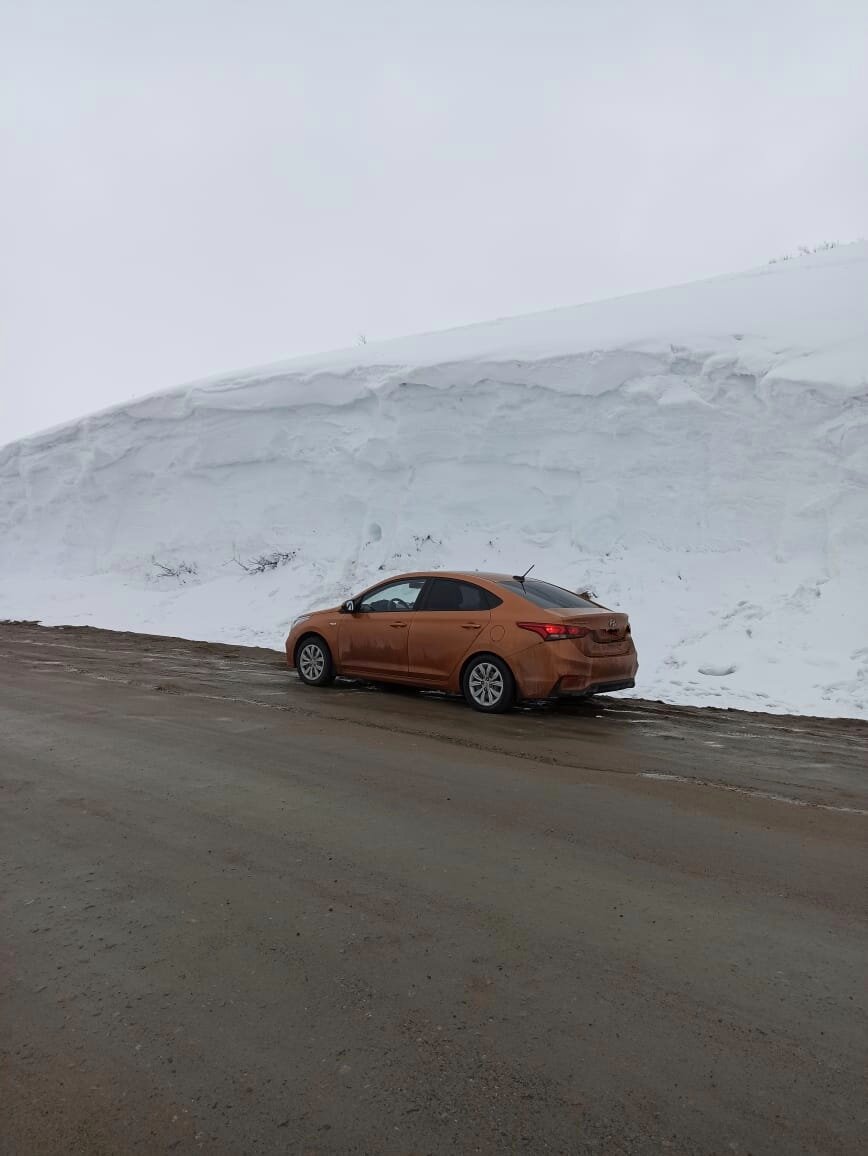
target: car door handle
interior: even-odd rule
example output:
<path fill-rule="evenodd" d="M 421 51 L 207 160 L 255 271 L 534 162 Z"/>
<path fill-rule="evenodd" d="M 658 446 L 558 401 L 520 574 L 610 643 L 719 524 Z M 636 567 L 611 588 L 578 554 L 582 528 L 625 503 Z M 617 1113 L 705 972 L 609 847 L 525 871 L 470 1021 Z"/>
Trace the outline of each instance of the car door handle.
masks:
<path fill-rule="evenodd" d="M 466 629 L 480 629 L 482 624 L 476 623 L 465 623 L 461 624 L 461 628 Z"/>
<path fill-rule="evenodd" d="M 393 622 L 389 624 L 391 628 L 406 628 L 407 624 L 404 622 Z"/>

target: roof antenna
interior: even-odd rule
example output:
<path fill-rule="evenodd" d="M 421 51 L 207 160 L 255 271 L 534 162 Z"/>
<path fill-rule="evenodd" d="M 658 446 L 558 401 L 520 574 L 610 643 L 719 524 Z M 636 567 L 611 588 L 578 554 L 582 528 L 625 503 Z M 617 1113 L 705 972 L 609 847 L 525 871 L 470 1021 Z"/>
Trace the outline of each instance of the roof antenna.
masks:
<path fill-rule="evenodd" d="M 524 585 L 525 580 L 530 572 L 534 569 L 535 564 L 531 564 L 531 566 L 526 570 L 524 574 L 520 575 L 513 575 L 513 578 L 521 584 Z"/>

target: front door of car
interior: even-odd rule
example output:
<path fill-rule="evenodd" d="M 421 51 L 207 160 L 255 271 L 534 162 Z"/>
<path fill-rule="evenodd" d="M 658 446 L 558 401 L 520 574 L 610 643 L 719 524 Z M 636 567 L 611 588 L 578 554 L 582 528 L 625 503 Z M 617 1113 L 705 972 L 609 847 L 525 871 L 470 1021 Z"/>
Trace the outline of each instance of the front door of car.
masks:
<path fill-rule="evenodd" d="M 408 662 L 410 675 L 433 685 L 445 684 L 464 657 L 490 622 L 490 604 L 487 592 L 471 583 L 454 579 L 434 577 L 413 616 L 410 629 Z"/>
<path fill-rule="evenodd" d="M 408 639 L 415 606 L 425 582 L 425 578 L 414 578 L 386 584 L 367 593 L 357 602 L 353 613 L 341 615 L 338 642 L 340 672 L 365 676 L 388 675 L 406 677 L 408 669 Z"/>

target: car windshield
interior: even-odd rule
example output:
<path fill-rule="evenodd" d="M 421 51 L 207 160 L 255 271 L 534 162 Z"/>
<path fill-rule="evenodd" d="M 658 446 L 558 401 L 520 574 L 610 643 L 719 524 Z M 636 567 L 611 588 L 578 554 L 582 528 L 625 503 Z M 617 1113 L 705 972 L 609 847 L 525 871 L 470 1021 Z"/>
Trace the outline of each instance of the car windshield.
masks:
<path fill-rule="evenodd" d="M 522 583 L 516 579 L 501 580 L 499 584 L 509 590 L 520 595 L 539 607 L 546 609 L 596 609 L 595 604 L 580 595 L 541 580 L 525 579 Z"/>

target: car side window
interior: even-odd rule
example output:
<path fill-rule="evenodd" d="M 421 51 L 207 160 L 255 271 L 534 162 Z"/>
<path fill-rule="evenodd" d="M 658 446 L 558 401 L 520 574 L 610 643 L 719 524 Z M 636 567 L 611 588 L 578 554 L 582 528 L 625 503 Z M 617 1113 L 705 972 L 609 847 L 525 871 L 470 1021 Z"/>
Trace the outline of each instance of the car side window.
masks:
<path fill-rule="evenodd" d="M 383 586 L 365 595 L 359 603 L 358 610 L 363 613 L 390 613 L 410 611 L 414 609 L 424 584 L 424 578 L 401 581 Z"/>
<path fill-rule="evenodd" d="M 488 592 L 473 584 L 452 579 L 434 578 L 426 598 L 424 610 L 431 611 L 486 612 L 491 608 L 492 601 L 495 605 L 501 600 L 489 596 Z"/>

